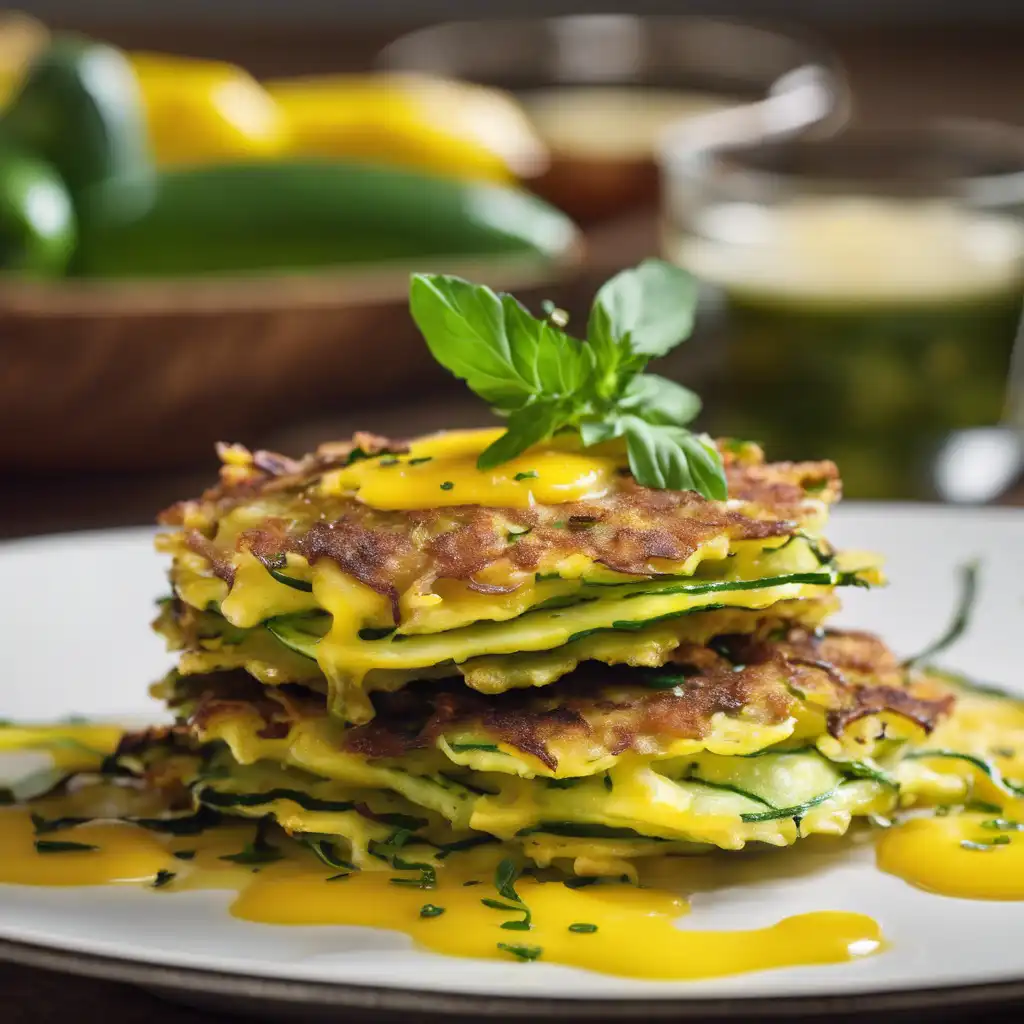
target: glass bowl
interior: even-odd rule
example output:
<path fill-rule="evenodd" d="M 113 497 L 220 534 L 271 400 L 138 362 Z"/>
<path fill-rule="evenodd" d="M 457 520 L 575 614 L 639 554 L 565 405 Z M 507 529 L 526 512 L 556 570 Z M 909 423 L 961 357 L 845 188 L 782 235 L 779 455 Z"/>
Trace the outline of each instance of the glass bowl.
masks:
<path fill-rule="evenodd" d="M 394 41 L 379 54 L 378 66 L 391 71 L 422 72 L 509 89 L 520 99 L 550 151 L 550 163 L 529 186 L 583 223 L 646 204 L 656 204 L 658 193 L 657 149 L 667 132 L 718 140 L 756 138 L 801 130 L 817 124 L 838 125 L 848 108 L 845 78 L 835 58 L 813 38 L 734 21 L 692 16 L 592 15 L 451 22 L 415 31 Z"/>

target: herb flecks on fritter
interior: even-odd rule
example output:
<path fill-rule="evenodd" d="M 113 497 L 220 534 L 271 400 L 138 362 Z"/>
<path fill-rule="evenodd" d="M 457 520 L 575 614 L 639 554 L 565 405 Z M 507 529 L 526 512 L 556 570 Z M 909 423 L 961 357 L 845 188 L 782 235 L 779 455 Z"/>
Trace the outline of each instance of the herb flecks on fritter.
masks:
<path fill-rule="evenodd" d="M 251 476 L 245 484 L 230 484 L 197 500 L 174 505 L 161 516 L 163 524 L 184 527 L 187 547 L 208 560 L 214 572 L 229 584 L 234 578 L 233 555 L 247 550 L 266 560 L 294 551 L 312 564 L 327 557 L 354 578 L 392 599 L 414 585 L 425 590 L 436 579 L 465 580 L 482 589 L 495 586 L 479 578 L 492 565 L 508 566 L 512 571 L 533 571 L 544 561 L 581 554 L 614 571 L 632 575 L 656 575 L 660 570 L 657 560 L 681 564 L 712 539 L 724 535 L 735 542 L 793 535 L 805 517 L 839 495 L 838 474 L 833 463 L 796 463 L 764 464 L 759 454 L 740 459 L 725 453 L 732 505 L 710 501 L 691 491 L 666 491 L 638 486 L 624 470 L 608 495 L 584 501 L 518 508 L 455 505 L 406 511 L 372 509 L 355 498 L 321 494 L 317 487 L 326 464 L 319 454 L 301 463 L 302 470 L 286 477 L 272 477 L 256 466 L 256 457 L 232 448 L 233 458 L 251 459 Z M 218 524 L 234 507 L 258 500 L 260 524 L 219 537 Z M 231 481 L 240 466 L 233 462 L 225 466 Z M 404 447 L 379 439 L 388 452 Z"/>

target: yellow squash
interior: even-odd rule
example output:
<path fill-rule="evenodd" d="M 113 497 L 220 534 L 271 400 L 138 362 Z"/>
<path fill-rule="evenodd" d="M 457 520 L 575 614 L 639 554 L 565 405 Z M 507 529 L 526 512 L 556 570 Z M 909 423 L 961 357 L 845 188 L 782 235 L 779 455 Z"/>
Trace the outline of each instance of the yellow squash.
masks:
<path fill-rule="evenodd" d="M 232 64 L 153 53 L 143 52 L 130 55 L 141 84 L 154 154 L 158 164 L 165 166 L 231 162 L 279 156 L 289 148 L 289 134 L 287 121 L 265 89 L 246 71 Z"/>
<path fill-rule="evenodd" d="M 518 104 L 509 96 L 495 89 L 422 75 L 404 74 L 314 76 L 269 82 L 266 87 L 281 109 L 291 129 L 294 153 L 304 156 L 339 157 L 412 167 L 458 177 L 502 182 L 534 176 L 545 169 L 547 152 Z"/>

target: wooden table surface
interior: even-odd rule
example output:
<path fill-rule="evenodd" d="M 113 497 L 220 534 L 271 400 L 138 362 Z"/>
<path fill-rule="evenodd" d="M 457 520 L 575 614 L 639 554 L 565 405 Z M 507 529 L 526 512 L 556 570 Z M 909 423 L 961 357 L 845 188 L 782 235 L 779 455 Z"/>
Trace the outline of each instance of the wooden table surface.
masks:
<path fill-rule="evenodd" d="M 1024 29 L 959 26 L 872 29 L 863 27 L 829 29 L 828 36 L 847 62 L 858 98 L 858 113 L 869 122 L 899 123 L 937 112 L 1007 119 L 1020 123 L 1024 116 L 1019 100 L 1024 90 Z M 127 476 L 5 476 L 0 484 L 0 537 L 14 537 L 47 532 L 150 522 L 155 511 L 177 498 L 198 492 L 215 473 L 212 456 L 208 464 L 177 472 Z M 126 986 L 0 964 L 1 1020 L 6 1024 L 63 1024 L 79 1018 L 129 1024 L 227 1024 L 224 1014 L 185 1009 Z M 271 39 L 242 25 L 200 34 L 138 27 L 76 25 L 126 45 L 188 50 L 196 54 L 237 59 L 263 74 L 337 69 L 343 53 L 351 63 L 366 63 L 380 42 L 395 34 L 395 29 L 358 33 L 276 34 Z M 427 395 L 400 408 L 379 408 L 285 429 L 267 441 L 288 452 L 301 452 L 327 436 L 344 436 L 360 426 L 401 435 L 444 426 L 471 426 L 487 419 L 479 405 L 453 393 L 449 395 Z M 1024 1003 L 959 1014 L 904 1014 L 899 1020 L 971 1020 L 983 1011 L 990 1020 L 1021 1020 Z M 613 240 L 603 251 L 622 254 Z M 894 1021 L 898 1018 L 875 1014 L 873 1021 Z M 830 1015 L 829 1024 L 843 1020 Z"/>

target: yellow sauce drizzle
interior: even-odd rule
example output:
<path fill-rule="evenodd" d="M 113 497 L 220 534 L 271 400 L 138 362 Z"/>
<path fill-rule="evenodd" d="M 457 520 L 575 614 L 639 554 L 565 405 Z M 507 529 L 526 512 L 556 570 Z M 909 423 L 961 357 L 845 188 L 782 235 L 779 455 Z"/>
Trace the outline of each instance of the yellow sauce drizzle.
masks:
<path fill-rule="evenodd" d="M 113 751 L 124 732 L 123 726 L 101 724 L 84 723 L 53 726 L 42 725 L 30 726 L 11 725 L 0 728 L 0 754 L 35 750 L 44 751 L 51 757 L 53 767 L 71 772 L 89 770 L 97 767 L 104 757 Z"/>
<path fill-rule="evenodd" d="M 484 849 L 454 856 L 438 873 L 437 888 L 425 890 L 392 884 L 397 871 L 357 872 L 338 878 L 306 850 L 281 840 L 278 847 L 284 858 L 256 868 L 221 859 L 242 850 L 253 837 L 252 825 L 227 825 L 196 836 L 168 836 L 125 823 L 84 824 L 35 836 L 27 808 L 0 810 L 0 883 L 72 886 L 130 883 L 153 887 L 161 871 L 175 874 L 154 892 L 165 895 L 186 889 L 235 889 L 238 894 L 230 910 L 234 916 L 249 921 L 287 925 L 360 925 L 387 928 L 406 933 L 425 949 L 456 956 L 516 960 L 516 955 L 497 946 L 540 947 L 542 960 L 629 977 L 660 979 L 697 979 L 778 967 L 843 962 L 878 951 L 883 941 L 877 923 L 862 915 L 835 911 L 791 916 L 768 928 L 745 931 L 682 931 L 675 924 L 688 909 L 685 899 L 665 889 L 603 883 L 573 890 L 559 882 L 520 878 L 516 889 L 534 916 L 530 931 L 505 930 L 501 924 L 522 919 L 522 914 L 484 907 L 481 898 L 499 899 L 493 885 L 495 854 Z M 84 844 L 98 849 L 38 853 L 36 841 Z M 420 916 L 425 905 L 445 908 L 437 917 Z M 36 808 L 49 817 L 56 812 L 45 800 Z M 569 931 L 573 924 L 596 925 L 595 931 Z M 192 859 L 177 859 L 172 851 L 187 851 Z"/>
<path fill-rule="evenodd" d="M 493 507 L 528 507 L 534 504 L 555 504 L 599 498 L 611 489 L 616 471 L 626 460 L 558 449 L 557 440 L 530 450 L 492 470 L 480 471 L 476 464 L 479 453 L 504 433 L 502 428 L 484 430 L 454 431 L 431 435 L 413 443 L 408 454 L 365 459 L 326 474 L 320 484 L 323 494 L 355 494 L 361 502 L 381 510 L 420 509 L 462 504 L 478 504 Z"/>
<path fill-rule="evenodd" d="M 953 816 L 914 819 L 888 830 L 877 842 L 877 863 L 881 869 L 925 890 L 942 895 L 971 899 L 1000 900 L 1024 900 L 1024 833 L 1016 830 L 1017 823 L 1024 825 L 1024 802 L 1009 805 L 998 813 L 966 813 Z"/>

